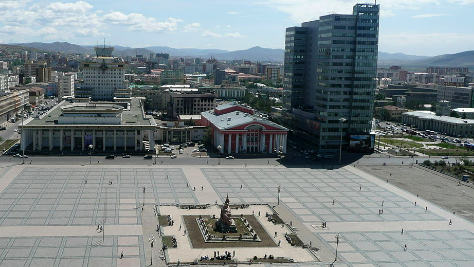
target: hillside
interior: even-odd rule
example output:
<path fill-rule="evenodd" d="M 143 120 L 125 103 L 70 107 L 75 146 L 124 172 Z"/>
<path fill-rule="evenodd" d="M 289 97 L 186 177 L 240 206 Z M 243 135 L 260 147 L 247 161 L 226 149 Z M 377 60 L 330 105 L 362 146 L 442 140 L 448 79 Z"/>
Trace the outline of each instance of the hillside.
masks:
<path fill-rule="evenodd" d="M 465 67 L 474 68 L 474 51 L 467 51 L 454 54 L 449 54 L 437 56 L 421 60 L 414 61 L 413 64 L 420 66 L 432 66 L 455 67 Z"/>
<path fill-rule="evenodd" d="M 44 52 L 44 50 L 40 50 L 40 49 L 26 47 L 18 45 L 14 45 L 0 44 L 0 54 L 3 53 L 9 54 L 20 53 L 24 51 L 28 51 L 32 52 L 33 51 L 40 52 Z"/>
<path fill-rule="evenodd" d="M 44 51 L 59 52 L 71 54 L 84 54 L 91 53 L 91 50 L 81 46 L 64 42 L 44 43 L 36 42 L 32 42 L 34 43 L 29 43 L 17 44 L 17 45 L 39 49 Z"/>

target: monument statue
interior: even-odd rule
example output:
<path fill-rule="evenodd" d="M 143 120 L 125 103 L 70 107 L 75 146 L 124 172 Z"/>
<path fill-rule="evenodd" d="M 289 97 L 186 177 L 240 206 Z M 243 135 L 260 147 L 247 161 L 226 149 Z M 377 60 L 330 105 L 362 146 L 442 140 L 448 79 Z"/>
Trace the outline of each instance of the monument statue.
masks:
<path fill-rule="evenodd" d="M 230 203 L 228 195 L 227 196 L 225 202 L 221 209 L 220 219 L 216 222 L 216 229 L 220 232 L 224 233 L 233 232 L 237 232 L 236 226 L 234 221 L 231 217 L 231 211 L 229 203 Z"/>

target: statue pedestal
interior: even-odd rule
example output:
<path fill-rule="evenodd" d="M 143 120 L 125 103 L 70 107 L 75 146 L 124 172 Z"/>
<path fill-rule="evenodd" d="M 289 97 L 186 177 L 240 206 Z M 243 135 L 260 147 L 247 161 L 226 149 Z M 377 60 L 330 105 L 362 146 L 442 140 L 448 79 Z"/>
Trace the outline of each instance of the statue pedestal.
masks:
<path fill-rule="evenodd" d="M 222 233 L 236 233 L 237 231 L 237 229 L 235 224 L 233 220 L 232 220 L 230 225 L 226 224 L 220 220 L 219 220 L 215 222 L 216 230 Z"/>

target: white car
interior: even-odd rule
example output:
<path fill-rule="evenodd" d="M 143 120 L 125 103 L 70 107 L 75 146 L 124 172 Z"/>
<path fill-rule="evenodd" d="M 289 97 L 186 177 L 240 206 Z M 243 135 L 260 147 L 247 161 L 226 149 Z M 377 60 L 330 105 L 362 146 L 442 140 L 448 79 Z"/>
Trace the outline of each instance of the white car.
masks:
<path fill-rule="evenodd" d="M 232 156 L 227 156 L 226 159 L 234 159 L 234 157 Z"/>
<path fill-rule="evenodd" d="M 199 152 L 199 149 L 194 149 L 192 152 L 192 153 Z"/>
<path fill-rule="evenodd" d="M 177 156 L 173 154 L 173 155 L 170 156 L 171 159 L 177 158 Z"/>
<path fill-rule="evenodd" d="M 442 159 L 449 159 L 449 157 L 447 156 L 443 156 Z"/>
<path fill-rule="evenodd" d="M 179 154 L 183 154 L 184 152 L 183 148 L 182 150 L 181 148 L 179 151 Z"/>

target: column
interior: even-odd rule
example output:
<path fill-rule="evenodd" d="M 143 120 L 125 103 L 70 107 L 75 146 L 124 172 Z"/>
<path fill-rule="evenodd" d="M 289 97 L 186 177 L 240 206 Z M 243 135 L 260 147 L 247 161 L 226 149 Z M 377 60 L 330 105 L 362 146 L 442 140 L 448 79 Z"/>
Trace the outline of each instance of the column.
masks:
<path fill-rule="evenodd" d="M 123 135 L 124 133 L 124 151 L 126 151 L 127 147 L 127 133 L 125 129 L 124 130 Z"/>
<path fill-rule="evenodd" d="M 60 151 L 63 151 L 64 141 L 63 143 L 64 135 L 63 129 L 60 129 Z"/>
<path fill-rule="evenodd" d="M 37 134 L 37 130 L 35 128 L 33 131 L 32 129 L 33 135 L 33 149 L 31 150 L 35 151 L 36 149 Z"/>
<path fill-rule="evenodd" d="M 103 151 L 105 151 L 106 147 L 106 133 L 104 128 L 103 133 Z"/>
<path fill-rule="evenodd" d="M 155 145 L 154 134 L 154 130 L 149 130 L 149 138 L 150 150 L 155 151 Z"/>
<path fill-rule="evenodd" d="M 40 136 L 39 141 L 39 149 L 41 152 L 42 148 L 43 134 L 43 130 L 41 128 L 39 131 L 39 138 Z"/>
<path fill-rule="evenodd" d="M 283 135 L 283 142 L 282 147 L 283 145 L 283 153 L 286 153 L 287 145 L 287 135 L 285 135 L 287 134 Z"/>
<path fill-rule="evenodd" d="M 144 133 L 143 130 L 139 130 L 140 132 L 140 134 L 138 136 L 139 142 L 138 144 L 139 150 L 143 151 L 144 150 L 143 137 Z"/>
<path fill-rule="evenodd" d="M 53 147 L 53 131 L 51 128 L 49 131 L 49 151 L 52 151 Z"/>
<path fill-rule="evenodd" d="M 239 153 L 239 138 L 240 134 L 236 134 L 236 146 L 235 153 Z"/>
<path fill-rule="evenodd" d="M 232 152 L 231 148 L 232 142 L 232 134 L 228 134 L 228 153 L 231 153 Z"/>
<path fill-rule="evenodd" d="M 113 143 L 114 141 L 114 151 L 116 151 L 116 141 L 117 131 L 118 130 L 114 129 L 114 137 L 113 135 L 114 140 Z"/>
<path fill-rule="evenodd" d="M 265 135 L 262 131 L 261 135 L 260 150 L 260 152 L 265 152 L 265 140 L 266 142 L 265 137 Z"/>
<path fill-rule="evenodd" d="M 95 130 L 92 130 L 92 135 L 93 143 L 92 143 L 94 151 L 96 148 L 97 150 L 96 141 Z"/>
<path fill-rule="evenodd" d="M 75 146 L 75 142 L 74 129 L 71 129 L 71 151 L 73 151 Z"/>
<path fill-rule="evenodd" d="M 82 130 L 82 150 L 85 150 L 85 132 L 86 131 Z"/>
<path fill-rule="evenodd" d="M 247 151 L 247 134 L 246 132 L 243 136 L 243 148 L 246 153 Z"/>
<path fill-rule="evenodd" d="M 134 142 L 134 146 L 136 152 L 137 150 L 137 130 L 135 130 Z"/>
<path fill-rule="evenodd" d="M 221 147 L 220 152 L 221 153 L 225 152 L 224 151 L 224 145 L 225 147 L 224 140 L 224 135 L 223 133 L 219 133 L 219 146 Z"/>
<path fill-rule="evenodd" d="M 273 136 L 275 135 L 271 134 L 269 136 L 269 153 L 273 153 Z"/>
<path fill-rule="evenodd" d="M 276 137 L 275 146 L 278 153 L 280 149 L 280 135 L 278 134 L 276 134 Z"/>

